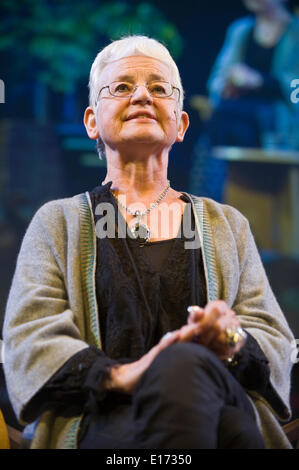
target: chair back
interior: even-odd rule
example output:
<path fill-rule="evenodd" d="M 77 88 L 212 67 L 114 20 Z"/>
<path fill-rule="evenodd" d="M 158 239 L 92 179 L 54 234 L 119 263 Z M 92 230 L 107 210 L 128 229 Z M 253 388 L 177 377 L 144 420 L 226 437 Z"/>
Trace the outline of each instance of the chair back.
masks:
<path fill-rule="evenodd" d="M 7 427 L 6 426 L 2 412 L 0 411 L 0 449 L 10 449 L 10 444 Z"/>

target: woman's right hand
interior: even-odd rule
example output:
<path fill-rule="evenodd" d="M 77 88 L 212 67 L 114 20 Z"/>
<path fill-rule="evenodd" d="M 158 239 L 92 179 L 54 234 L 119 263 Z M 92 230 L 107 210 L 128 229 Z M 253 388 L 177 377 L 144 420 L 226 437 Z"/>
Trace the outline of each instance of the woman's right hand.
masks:
<path fill-rule="evenodd" d="M 141 376 L 160 352 L 172 344 L 178 341 L 180 334 L 180 330 L 175 330 L 168 335 L 162 337 L 158 344 L 152 348 L 143 356 L 138 360 L 134 362 L 115 366 L 111 368 L 109 377 L 104 384 L 106 389 L 113 391 L 118 391 L 127 394 L 132 394 L 137 383 Z"/>

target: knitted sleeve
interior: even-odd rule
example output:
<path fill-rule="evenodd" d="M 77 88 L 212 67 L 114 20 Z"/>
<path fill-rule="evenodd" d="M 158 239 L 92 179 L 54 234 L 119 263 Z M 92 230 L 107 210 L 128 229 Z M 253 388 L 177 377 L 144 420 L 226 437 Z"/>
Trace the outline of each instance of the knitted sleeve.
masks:
<path fill-rule="evenodd" d="M 99 402 L 103 401 L 110 392 L 103 385 L 105 379 L 109 374 L 110 367 L 119 364 L 131 362 L 132 359 L 125 358 L 117 360 L 108 358 L 103 351 L 92 346 L 77 353 L 62 366 L 28 404 L 24 413 L 26 420 L 31 421 L 47 409 L 55 410 L 58 415 L 67 417 L 74 416 L 82 412 L 91 412 Z M 233 376 L 244 388 L 264 394 L 268 387 L 270 372 L 267 359 L 258 344 L 249 333 L 246 344 L 237 358 L 237 364 L 228 367 Z"/>
<path fill-rule="evenodd" d="M 130 362 L 132 359 L 123 358 L 116 360 L 108 358 L 104 352 L 92 346 L 79 352 L 70 358 L 48 381 L 44 386 L 31 400 L 27 405 L 24 411 L 24 418 L 29 422 L 34 420 L 49 408 L 58 415 L 66 417 L 75 416 L 83 412 L 87 412 L 94 408 L 95 403 L 102 401 L 110 392 L 104 386 L 104 380 L 109 374 L 110 368 L 116 365 Z"/>

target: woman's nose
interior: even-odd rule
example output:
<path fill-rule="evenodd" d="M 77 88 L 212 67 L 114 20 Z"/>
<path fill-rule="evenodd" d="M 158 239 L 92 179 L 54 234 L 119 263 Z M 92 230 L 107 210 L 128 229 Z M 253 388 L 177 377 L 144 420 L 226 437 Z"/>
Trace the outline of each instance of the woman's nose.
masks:
<path fill-rule="evenodd" d="M 132 103 L 137 102 L 151 102 L 154 100 L 153 99 L 146 85 L 137 85 L 135 89 L 131 98 Z"/>

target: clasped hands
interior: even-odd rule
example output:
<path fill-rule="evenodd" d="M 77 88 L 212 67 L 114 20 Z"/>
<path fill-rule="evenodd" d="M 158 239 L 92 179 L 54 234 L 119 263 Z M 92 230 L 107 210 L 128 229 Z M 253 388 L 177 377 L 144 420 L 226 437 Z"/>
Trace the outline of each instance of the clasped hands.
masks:
<path fill-rule="evenodd" d="M 240 341 L 233 347 L 229 346 L 227 342 L 227 336 L 226 329 L 231 327 L 240 328 L 240 323 L 234 311 L 223 301 L 218 300 L 210 302 L 204 309 L 197 306 L 188 307 L 189 315 L 187 321 L 187 325 L 185 325 L 179 330 L 179 337 L 178 342 L 189 341 L 196 342 L 212 350 L 222 361 L 233 355 L 239 352 L 244 345 L 246 340 Z"/>
<path fill-rule="evenodd" d="M 134 362 L 115 366 L 111 368 L 109 378 L 107 378 L 104 385 L 109 390 L 116 391 L 127 394 L 132 394 L 141 376 L 160 352 L 174 343 L 189 342 L 196 342 L 208 348 L 216 354 L 220 360 L 224 360 L 240 351 L 240 349 L 244 346 L 246 339 L 239 341 L 234 347 L 228 346 L 227 339 L 226 329 L 232 327 L 241 327 L 235 313 L 224 301 L 218 300 L 207 304 L 205 308 L 194 306 L 188 309 L 189 313 L 187 320 L 187 324 L 178 329 L 162 337 L 158 344 L 153 347 L 143 356 L 138 360 Z"/>

